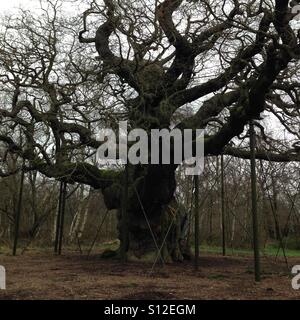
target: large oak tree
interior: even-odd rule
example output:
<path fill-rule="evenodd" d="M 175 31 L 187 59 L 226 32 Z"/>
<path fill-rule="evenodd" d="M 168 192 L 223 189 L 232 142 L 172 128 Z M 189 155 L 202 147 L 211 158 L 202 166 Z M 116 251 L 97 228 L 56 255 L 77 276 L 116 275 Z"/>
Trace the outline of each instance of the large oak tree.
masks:
<path fill-rule="evenodd" d="M 3 159 L 9 153 L 17 154 L 25 160 L 26 170 L 36 170 L 48 177 L 86 184 L 103 191 L 108 209 L 121 209 L 124 171 L 98 167 L 93 160 L 97 149 L 102 143 L 95 138 L 102 127 L 115 126 L 119 120 L 128 120 L 131 129 L 142 128 L 146 130 L 176 127 L 180 129 L 205 129 L 205 155 L 210 156 L 222 153 L 248 159 L 248 147 L 235 142 L 245 131 L 250 120 L 254 120 L 262 142 L 257 152 L 257 158 L 273 161 L 299 161 L 298 143 L 299 137 L 299 100 L 298 61 L 300 56 L 299 35 L 288 0 L 233 1 L 209 0 L 144 0 L 138 1 L 100 0 L 90 2 L 86 11 L 74 19 L 63 17 L 61 5 L 48 0 L 42 8 L 42 15 L 38 17 L 25 11 L 4 24 L 0 38 L 1 120 L 0 140 L 4 148 Z M 129 250 L 139 257 L 155 247 L 154 237 L 158 243 L 164 236 L 163 221 L 176 220 L 164 254 L 182 260 L 183 249 L 180 245 L 181 219 L 176 208 L 174 197 L 177 165 L 130 165 L 127 209 L 129 233 Z M 288 142 L 276 139 L 267 132 L 262 117 L 269 117 L 289 133 Z M 2 168 L 1 176 L 14 174 Z"/>

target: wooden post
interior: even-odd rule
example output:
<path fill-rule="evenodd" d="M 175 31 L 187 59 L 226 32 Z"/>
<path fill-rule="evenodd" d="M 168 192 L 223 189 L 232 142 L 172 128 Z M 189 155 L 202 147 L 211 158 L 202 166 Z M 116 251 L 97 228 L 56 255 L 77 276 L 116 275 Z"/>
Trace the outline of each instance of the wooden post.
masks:
<path fill-rule="evenodd" d="M 254 259 L 255 269 L 255 282 L 261 282 L 260 264 L 259 241 L 258 221 L 257 204 L 256 173 L 256 152 L 255 150 L 256 146 L 256 142 L 254 125 L 252 120 L 250 123 L 250 141 L 251 163 L 251 179 L 252 211 L 253 234 Z"/>
<path fill-rule="evenodd" d="M 197 176 L 194 176 L 194 187 L 195 191 L 194 203 L 195 223 L 195 269 L 198 270 L 199 268 L 199 259 L 200 251 L 199 253 L 200 239 L 199 241 L 200 232 L 199 227 L 200 229 L 199 212 L 199 176 L 195 175 Z"/>
<path fill-rule="evenodd" d="M 58 253 L 59 235 L 60 229 L 61 211 L 62 204 L 63 186 L 63 182 L 61 182 L 60 185 L 59 195 L 58 210 L 56 224 L 56 230 L 55 239 L 54 252 L 57 253 Z"/>
<path fill-rule="evenodd" d="M 222 224 L 222 246 L 223 256 L 226 256 L 226 235 L 225 216 L 225 185 L 224 166 L 224 155 L 222 155 L 221 158 L 221 206 Z"/>
<path fill-rule="evenodd" d="M 20 183 L 19 192 L 18 202 L 15 217 L 15 232 L 14 237 L 13 252 L 13 256 L 16 256 L 17 251 L 17 247 L 19 235 L 20 220 L 22 208 L 23 193 L 24 185 L 24 168 L 22 168 L 21 173 Z"/>
<path fill-rule="evenodd" d="M 66 197 L 67 188 L 67 184 L 65 181 L 63 184 L 62 201 L 61 211 L 60 222 L 59 240 L 58 250 L 58 254 L 61 255 L 62 251 L 62 246 L 64 230 L 65 211 Z"/>

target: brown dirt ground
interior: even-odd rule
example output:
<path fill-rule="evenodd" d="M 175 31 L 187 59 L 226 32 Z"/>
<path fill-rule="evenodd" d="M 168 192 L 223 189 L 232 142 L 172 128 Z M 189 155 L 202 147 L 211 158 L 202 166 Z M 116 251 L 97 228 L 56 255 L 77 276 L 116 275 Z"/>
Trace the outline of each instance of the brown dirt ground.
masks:
<path fill-rule="evenodd" d="M 282 260 L 275 263 L 274 258 L 263 259 L 263 281 L 259 284 L 255 284 L 254 279 L 252 257 L 224 257 L 213 255 L 202 256 L 200 270 L 195 272 L 192 262 L 168 265 L 163 268 L 156 267 L 155 272 L 151 275 L 151 263 L 130 262 L 124 265 L 112 260 L 101 260 L 98 255 L 87 257 L 70 251 L 59 257 L 47 252 L 40 253 L 28 252 L 23 256 L 14 257 L 7 255 L 0 254 L 0 265 L 5 266 L 7 274 L 7 291 L 0 291 L 0 299 L 12 300 L 59 299 L 78 299 L 82 300 L 91 299 L 122 299 L 126 300 L 159 299 L 173 300 L 178 299 L 223 299 L 233 299 L 237 300 L 252 299 L 266 299 L 270 300 L 289 299 L 300 299 L 300 291 L 296 291 L 291 288 L 291 276 Z M 300 258 L 289 258 L 290 265 L 300 264 Z"/>

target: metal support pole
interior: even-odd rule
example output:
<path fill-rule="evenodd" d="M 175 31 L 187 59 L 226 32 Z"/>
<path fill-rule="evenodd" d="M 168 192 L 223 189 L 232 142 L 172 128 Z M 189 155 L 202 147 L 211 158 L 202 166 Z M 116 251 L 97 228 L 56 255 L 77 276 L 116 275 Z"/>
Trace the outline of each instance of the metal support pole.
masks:
<path fill-rule="evenodd" d="M 61 182 L 60 185 L 59 195 L 58 210 L 56 224 L 56 230 L 55 239 L 54 252 L 57 253 L 58 253 L 59 236 L 60 230 L 61 211 L 62 203 L 63 185 L 63 182 Z"/>
<path fill-rule="evenodd" d="M 122 205 L 122 223 L 121 230 L 122 234 L 121 239 L 122 237 L 122 241 L 120 249 L 120 255 L 123 262 L 126 262 L 128 257 L 127 258 L 127 253 L 129 245 L 129 241 L 128 220 L 128 170 L 128 164 L 125 165 L 124 184 L 123 194 Z"/>
<path fill-rule="evenodd" d="M 67 188 L 67 184 L 65 181 L 63 184 L 62 201 L 61 211 L 60 222 L 59 240 L 58 253 L 58 255 L 61 255 L 62 251 L 62 246 L 64 230 L 65 211 L 66 198 Z"/>
<path fill-rule="evenodd" d="M 253 234 L 254 259 L 255 269 L 255 281 L 260 283 L 261 279 L 260 264 L 259 241 L 258 220 L 257 200 L 256 177 L 256 154 L 255 156 L 256 140 L 254 127 L 253 120 L 250 123 L 250 141 L 251 163 L 251 177 L 252 211 Z"/>
<path fill-rule="evenodd" d="M 200 253 L 199 250 L 200 242 L 199 238 L 200 234 L 200 230 L 199 211 L 199 176 L 194 176 L 194 184 L 195 194 L 194 198 L 195 226 L 195 269 L 198 270 L 199 268 L 199 257 Z"/>
<path fill-rule="evenodd" d="M 221 159 L 221 205 L 222 223 L 222 246 L 223 256 L 226 256 L 226 235 L 225 216 L 225 185 L 224 166 L 224 157 L 222 154 Z"/>
<path fill-rule="evenodd" d="M 20 220 L 21 216 L 22 206 L 23 195 L 24 183 L 24 168 L 22 168 L 21 173 L 20 185 L 19 190 L 19 194 L 17 208 L 15 218 L 15 232 L 14 237 L 13 252 L 13 256 L 16 256 L 17 251 L 17 247 L 19 235 Z"/>

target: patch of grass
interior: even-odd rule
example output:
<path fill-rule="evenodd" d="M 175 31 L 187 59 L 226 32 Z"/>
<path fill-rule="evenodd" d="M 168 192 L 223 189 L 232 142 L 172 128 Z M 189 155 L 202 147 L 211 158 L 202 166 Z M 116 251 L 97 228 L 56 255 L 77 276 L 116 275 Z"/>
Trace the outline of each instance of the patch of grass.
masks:
<path fill-rule="evenodd" d="M 278 246 L 273 244 L 274 245 L 268 245 L 265 249 L 265 254 L 271 256 L 276 256 L 278 254 L 279 257 L 283 257 L 284 255 L 282 250 L 281 248 L 278 253 L 278 247 Z M 285 253 L 287 257 L 300 257 L 300 250 L 292 249 L 285 249 Z"/>
<path fill-rule="evenodd" d="M 109 242 L 101 244 L 97 246 L 96 245 L 94 249 L 98 251 L 99 250 L 110 250 L 114 251 L 118 249 L 120 244 L 119 241 L 111 241 L 113 242 Z"/>
<path fill-rule="evenodd" d="M 0 246 L 0 256 L 1 254 L 4 255 L 11 254 L 12 250 L 13 249 L 8 248 L 10 247 Z"/>
<path fill-rule="evenodd" d="M 96 244 L 93 249 L 92 253 L 95 254 L 109 250 L 114 251 L 116 251 L 119 247 L 119 240 L 114 240 L 116 241 L 112 241 L 99 244 Z M 34 254 L 45 253 L 53 254 L 53 246 L 46 245 L 46 246 L 37 245 L 33 245 L 26 248 L 25 254 L 28 253 Z M 73 244 L 75 245 L 63 245 L 63 251 L 78 252 L 80 251 L 78 245 Z M 0 246 L 0 255 L 11 255 L 12 253 L 12 249 L 7 246 Z M 83 254 L 87 254 L 90 249 L 91 245 L 90 243 L 85 243 L 81 245 L 81 249 L 83 253 Z M 17 254 L 20 255 L 23 250 L 24 247 L 21 243 L 18 248 Z"/>
<path fill-rule="evenodd" d="M 253 251 L 250 249 L 235 249 L 227 248 L 227 255 L 252 255 Z M 274 245 L 269 245 L 267 246 L 261 250 L 261 253 L 267 256 L 276 256 L 278 251 L 278 246 Z M 200 247 L 200 251 L 207 253 L 214 253 L 218 254 L 222 253 L 222 247 L 204 245 Z M 285 252 L 287 257 L 300 257 L 300 250 L 286 249 Z M 278 254 L 279 258 L 284 256 L 282 250 L 280 250 Z"/>

